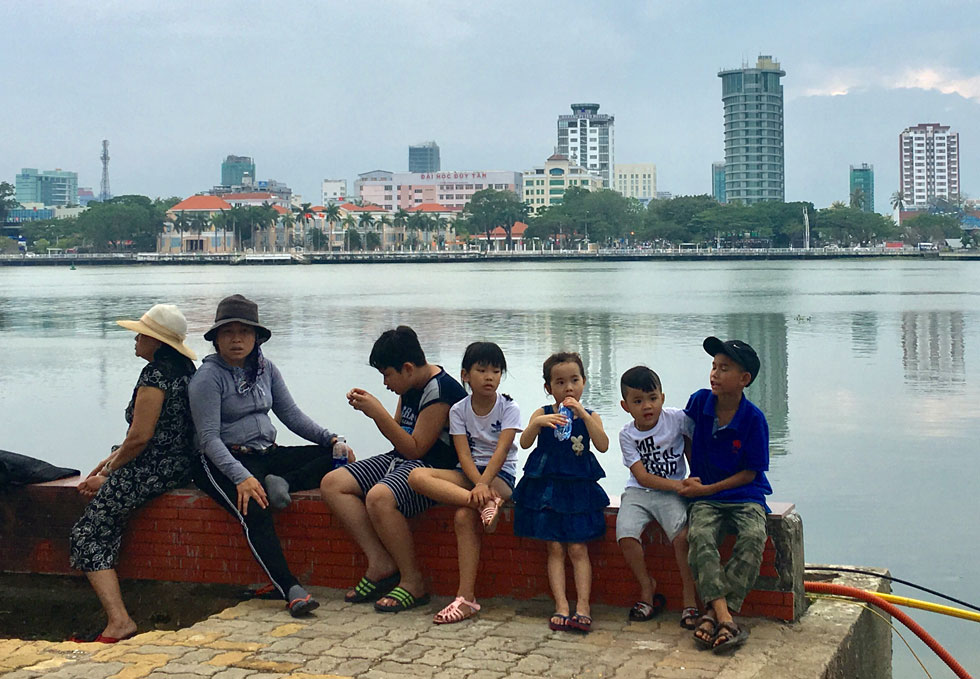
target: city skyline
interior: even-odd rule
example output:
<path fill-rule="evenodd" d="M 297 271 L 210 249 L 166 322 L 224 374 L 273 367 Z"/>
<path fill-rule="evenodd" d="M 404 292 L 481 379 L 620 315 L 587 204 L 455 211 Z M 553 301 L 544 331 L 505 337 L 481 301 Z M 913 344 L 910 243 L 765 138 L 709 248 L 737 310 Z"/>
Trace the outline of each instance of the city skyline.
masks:
<path fill-rule="evenodd" d="M 899 185 L 894 139 L 902 129 L 925 122 L 939 122 L 959 130 L 963 147 L 962 192 L 975 198 L 980 192 L 980 164 L 974 161 L 980 130 L 980 66 L 972 48 L 970 2 L 949 2 L 940 15 L 910 24 L 904 18 L 912 3 L 875 2 L 857 7 L 834 2 L 799 9 L 751 3 L 737 8 L 697 2 L 679 6 L 609 6 L 582 1 L 579 11 L 555 13 L 553 3 L 530 7 L 506 2 L 489 7 L 395 3 L 380 17 L 345 3 L 242 7 L 219 2 L 202 6 L 179 3 L 42 4 L 15 2 L 0 6 L 0 21 L 14 29 L 1 48 L 12 104 L 0 111 L 0 179 L 11 182 L 24 166 L 78 171 L 80 186 L 99 186 L 101 139 L 112 140 L 112 192 L 186 196 L 213 186 L 214 166 L 231 153 L 255 158 L 261 176 L 275 177 L 315 203 L 324 177 L 347 178 L 377 168 L 404 171 L 406 146 L 422 139 L 439 139 L 444 170 L 491 169 L 524 171 L 554 151 L 554 117 L 575 102 L 592 101 L 616 117 L 616 162 L 657 164 L 659 189 L 678 195 L 712 192 L 707 167 L 724 155 L 722 109 L 716 72 L 772 53 L 784 67 L 786 200 L 812 200 L 819 207 L 848 198 L 847 166 L 865 161 L 876 166 L 876 210 L 889 213 L 888 198 Z M 574 37 L 607 47 L 588 60 L 560 59 L 544 81 L 530 63 L 542 62 L 556 45 Z M 375 61 L 362 59 L 365 31 L 379 51 Z M 318 49 L 324 24 L 344 26 Z M 759 21 L 746 24 L 737 17 L 758 10 Z M 711 44 L 711 50 L 688 51 L 691 44 Z M 428 77 L 431 88 L 413 84 Z"/>

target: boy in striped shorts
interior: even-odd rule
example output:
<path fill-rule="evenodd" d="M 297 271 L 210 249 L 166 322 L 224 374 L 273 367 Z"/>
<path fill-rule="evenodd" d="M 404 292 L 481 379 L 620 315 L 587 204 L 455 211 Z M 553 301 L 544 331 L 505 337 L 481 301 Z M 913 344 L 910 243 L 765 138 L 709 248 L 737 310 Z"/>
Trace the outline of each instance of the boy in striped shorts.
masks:
<path fill-rule="evenodd" d="M 422 512 L 434 503 L 410 488 L 407 476 L 417 467 L 454 468 L 458 460 L 449 434 L 449 409 L 466 395 L 463 387 L 440 366 L 428 363 L 414 331 L 405 325 L 383 333 L 373 346 L 369 361 L 383 376 L 385 387 L 400 397 L 393 413 L 389 413 L 375 396 L 363 389 L 353 388 L 347 395 L 350 405 L 370 418 L 393 447 L 393 451 L 348 464 L 326 475 L 321 484 L 321 496 L 364 552 L 368 561 L 366 573 L 344 599 L 354 603 L 373 601 L 378 612 L 397 612 L 427 604 L 430 598 L 416 561 L 413 537 L 407 519 Z"/>

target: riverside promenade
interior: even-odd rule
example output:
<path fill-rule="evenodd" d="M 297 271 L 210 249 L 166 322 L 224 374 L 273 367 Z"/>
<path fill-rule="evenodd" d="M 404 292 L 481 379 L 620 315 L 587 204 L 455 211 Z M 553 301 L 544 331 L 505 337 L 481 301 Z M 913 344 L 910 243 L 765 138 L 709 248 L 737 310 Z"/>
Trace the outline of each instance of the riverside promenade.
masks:
<path fill-rule="evenodd" d="M 980 251 L 942 253 L 905 248 L 896 249 L 877 247 L 854 249 L 828 248 L 801 249 L 797 248 L 737 249 L 710 248 L 688 249 L 626 249 L 604 248 L 596 250 L 524 250 L 502 251 L 457 250 L 405 252 L 389 251 L 367 252 L 228 253 L 185 253 L 169 254 L 147 253 L 112 253 L 29 255 L 0 255 L 0 267 L 69 266 L 180 265 L 271 265 L 312 264 L 497 262 L 594 261 L 803 261 L 890 259 L 943 259 L 947 260 L 980 259 Z"/>
<path fill-rule="evenodd" d="M 433 625 L 431 618 L 450 598 L 438 596 L 431 605 L 398 614 L 378 614 L 367 604 L 345 604 L 342 590 L 313 587 L 321 605 L 310 617 L 291 619 L 281 601 L 249 600 L 220 612 L 188 628 L 172 631 L 149 631 L 114 645 L 40 641 L 0 640 L 0 675 L 7 679 L 141 679 L 348 679 L 529 679 L 548 677 L 606 679 L 830 679 L 856 677 L 891 678 L 891 636 L 887 623 L 857 604 L 818 598 L 795 624 L 758 618 L 736 618 L 752 631 L 746 645 L 727 656 L 697 650 L 690 632 L 679 627 L 677 611 L 668 611 L 649 623 L 628 623 L 626 608 L 593 606 L 595 622 L 592 633 L 550 632 L 546 623 L 552 607 L 549 600 L 484 599 L 479 616 L 455 625 Z M 832 581 L 875 591 L 886 591 L 881 578 L 842 574 Z"/>

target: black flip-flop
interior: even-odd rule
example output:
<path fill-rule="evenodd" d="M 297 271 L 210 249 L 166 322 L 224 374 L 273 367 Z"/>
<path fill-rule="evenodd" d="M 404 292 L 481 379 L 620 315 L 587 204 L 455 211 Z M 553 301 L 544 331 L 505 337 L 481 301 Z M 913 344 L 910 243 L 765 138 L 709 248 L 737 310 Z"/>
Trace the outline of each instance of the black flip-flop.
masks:
<path fill-rule="evenodd" d="M 393 589 L 377 598 L 379 599 L 388 597 L 394 600 L 396 604 L 381 604 L 379 600 L 374 606 L 376 611 L 381 612 L 396 613 L 429 604 L 431 599 L 429 593 L 416 597 L 402 587 L 394 587 Z"/>
<path fill-rule="evenodd" d="M 717 631 L 712 647 L 713 654 L 722 654 L 734 650 L 745 643 L 749 635 L 749 628 L 741 627 L 733 622 L 723 622 L 718 624 Z M 724 641 L 717 642 L 723 635 L 727 637 Z"/>
<path fill-rule="evenodd" d="M 392 574 L 374 581 L 365 576 L 357 583 L 353 589 L 354 595 L 345 595 L 345 602 L 352 603 L 374 602 L 382 597 L 391 589 L 397 585 L 401 578 L 400 573 L 397 571 Z"/>
<path fill-rule="evenodd" d="M 629 621 L 640 622 L 649 621 L 661 613 L 664 609 L 667 602 L 663 595 L 658 593 L 654 595 L 652 604 L 642 601 L 637 601 L 630 610 L 628 615 Z"/>

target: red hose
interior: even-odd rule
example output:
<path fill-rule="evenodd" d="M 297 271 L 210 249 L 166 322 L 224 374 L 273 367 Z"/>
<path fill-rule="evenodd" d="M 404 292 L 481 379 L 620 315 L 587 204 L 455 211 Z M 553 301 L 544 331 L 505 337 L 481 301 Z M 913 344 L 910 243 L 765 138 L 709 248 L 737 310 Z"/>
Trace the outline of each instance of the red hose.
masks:
<path fill-rule="evenodd" d="M 966 670 L 951 656 L 947 650 L 943 647 L 916 622 L 898 607 L 870 592 L 853 587 L 829 583 L 804 581 L 805 591 L 823 594 L 841 595 L 861 600 L 873 604 L 900 621 L 913 632 L 941 659 L 947 664 L 960 679 L 972 679 Z"/>

